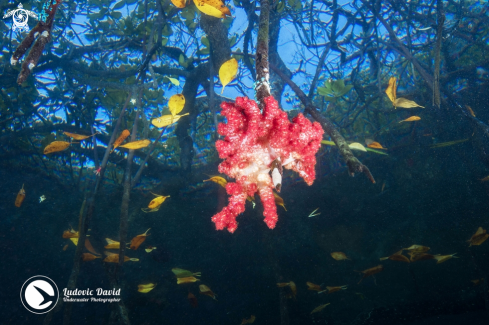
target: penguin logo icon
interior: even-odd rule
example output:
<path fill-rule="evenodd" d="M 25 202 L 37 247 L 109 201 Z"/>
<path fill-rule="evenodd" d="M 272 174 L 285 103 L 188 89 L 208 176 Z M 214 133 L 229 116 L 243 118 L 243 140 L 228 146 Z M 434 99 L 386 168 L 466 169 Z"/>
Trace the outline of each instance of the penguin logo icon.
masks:
<path fill-rule="evenodd" d="M 55 307 L 59 297 L 58 289 L 54 281 L 46 276 L 37 275 L 28 279 L 23 285 L 20 294 L 21 301 L 25 308 L 31 312 L 37 314 L 43 314 L 48 312 Z"/>

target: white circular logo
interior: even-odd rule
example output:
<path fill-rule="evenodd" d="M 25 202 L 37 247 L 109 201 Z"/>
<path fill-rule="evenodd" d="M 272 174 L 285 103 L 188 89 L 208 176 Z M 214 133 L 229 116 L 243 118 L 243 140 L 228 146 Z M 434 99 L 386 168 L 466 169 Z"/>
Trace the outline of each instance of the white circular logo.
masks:
<path fill-rule="evenodd" d="M 30 278 L 23 284 L 20 294 L 22 303 L 26 309 L 35 314 L 43 314 L 48 312 L 54 308 L 58 300 L 59 294 L 58 289 L 54 281 L 46 276 L 38 275 Z"/>

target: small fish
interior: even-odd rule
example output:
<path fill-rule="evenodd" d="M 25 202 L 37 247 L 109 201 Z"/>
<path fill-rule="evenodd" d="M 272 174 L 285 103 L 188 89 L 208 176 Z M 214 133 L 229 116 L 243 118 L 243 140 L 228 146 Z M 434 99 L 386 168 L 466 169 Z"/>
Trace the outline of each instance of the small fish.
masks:
<path fill-rule="evenodd" d="M 289 287 L 290 289 L 290 293 L 287 293 L 287 298 L 294 298 L 296 297 L 297 289 L 295 283 L 292 281 L 291 281 L 287 283 L 277 283 L 277 287 Z"/>
<path fill-rule="evenodd" d="M 69 245 L 67 244 L 63 247 L 63 251 L 66 251 L 68 249 Z"/>
<path fill-rule="evenodd" d="M 25 192 L 24 187 L 24 183 L 22 187 L 20 190 L 17 195 L 15 202 L 15 206 L 20 208 L 25 198 L 26 193 Z"/>
<path fill-rule="evenodd" d="M 430 260 L 435 258 L 434 255 L 421 252 L 418 252 L 414 251 L 412 252 L 408 252 L 408 253 L 410 256 L 410 261 L 413 262 L 426 260 Z"/>
<path fill-rule="evenodd" d="M 345 253 L 341 252 L 332 252 L 331 255 L 335 260 L 352 260 L 346 256 Z"/>
<path fill-rule="evenodd" d="M 383 192 L 385 187 L 386 183 L 384 182 L 381 189 L 381 192 Z"/>
<path fill-rule="evenodd" d="M 151 201 L 148 206 L 148 209 L 154 209 L 159 207 L 166 199 L 170 197 L 171 196 L 162 196 L 157 194 L 151 193 L 157 197 Z"/>
<path fill-rule="evenodd" d="M 407 248 L 403 248 L 403 250 L 406 250 L 419 253 L 423 253 L 429 251 L 430 249 L 430 247 L 428 247 L 420 245 L 411 245 L 411 246 Z"/>
<path fill-rule="evenodd" d="M 315 214 L 315 212 L 320 208 L 318 208 L 316 209 L 309 214 L 308 217 L 313 217 L 321 214 L 319 213 Z"/>
<path fill-rule="evenodd" d="M 487 177 L 482 178 L 480 181 L 484 182 L 489 181 L 489 176 L 485 176 Z"/>
<path fill-rule="evenodd" d="M 472 246 L 476 246 L 480 245 L 485 241 L 486 241 L 489 236 L 489 234 L 487 234 L 487 230 L 486 230 L 481 227 L 479 227 L 475 234 L 467 241 L 470 243 L 469 247 Z"/>
<path fill-rule="evenodd" d="M 45 199 L 46 201 L 46 198 L 43 194 L 41 197 L 40 195 L 39 203 L 42 203 Z"/>
<path fill-rule="evenodd" d="M 484 278 L 479 278 L 481 279 L 471 280 L 471 281 L 474 285 L 475 286 L 480 285 L 484 280 Z"/>
<path fill-rule="evenodd" d="M 382 271 L 383 271 L 384 267 L 382 265 L 378 265 L 378 266 L 364 270 L 365 271 L 355 271 L 360 273 L 364 274 L 363 275 L 362 279 L 357 283 L 360 284 L 364 278 L 371 276 Z"/>
<path fill-rule="evenodd" d="M 146 232 L 142 234 L 135 237 L 131 240 L 130 247 L 131 250 L 137 250 L 139 246 L 143 243 L 148 235 L 147 236 L 148 231 L 152 228 L 149 228 Z"/>
<path fill-rule="evenodd" d="M 310 314 L 316 313 L 322 311 L 325 307 L 329 305 L 331 303 L 326 303 L 328 304 L 324 304 L 317 307 L 313 310 Z"/>
<path fill-rule="evenodd" d="M 408 118 L 399 122 L 399 123 L 406 122 L 410 122 L 417 121 L 421 120 L 421 118 L 417 116 L 412 116 Z"/>
<path fill-rule="evenodd" d="M 148 284 L 142 284 L 138 285 L 138 292 L 145 293 L 147 293 L 154 289 L 154 288 L 156 285 L 157 284 L 150 283 Z"/>
<path fill-rule="evenodd" d="M 216 297 L 217 295 L 211 291 L 211 290 L 208 286 L 201 284 L 203 285 L 199 285 L 199 289 L 201 294 L 206 295 L 217 301 Z"/>

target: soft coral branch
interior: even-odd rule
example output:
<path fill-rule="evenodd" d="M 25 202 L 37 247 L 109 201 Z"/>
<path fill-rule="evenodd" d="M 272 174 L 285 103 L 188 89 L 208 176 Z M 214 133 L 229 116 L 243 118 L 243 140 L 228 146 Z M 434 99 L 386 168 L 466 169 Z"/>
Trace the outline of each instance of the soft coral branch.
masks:
<path fill-rule="evenodd" d="M 23 64 L 17 80 L 18 85 L 23 83 L 31 73 L 31 71 L 37 64 L 46 44 L 51 40 L 51 32 L 54 20 L 54 17 L 60 4 L 61 4 L 62 0 L 56 0 L 47 8 L 46 13 L 47 17 L 45 21 L 39 21 L 37 25 L 33 28 L 17 48 L 11 59 L 11 64 L 14 65 L 20 60 L 31 46 L 37 37 L 38 38 L 32 47 Z"/>

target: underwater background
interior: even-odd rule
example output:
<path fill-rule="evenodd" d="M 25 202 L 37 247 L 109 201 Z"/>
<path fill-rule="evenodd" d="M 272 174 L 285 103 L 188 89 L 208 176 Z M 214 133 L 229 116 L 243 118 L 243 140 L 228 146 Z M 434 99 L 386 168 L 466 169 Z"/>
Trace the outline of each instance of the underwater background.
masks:
<path fill-rule="evenodd" d="M 0 0 L 1 15 L 12 14 L 0 21 L 0 257 L 0 324 L 441 324 L 487 324 L 489 320 L 489 243 L 486 231 L 489 224 L 489 7 L 486 1 L 271 1 L 201 1 L 215 9 L 189 1 L 23 1 L 23 9 L 37 13 L 28 19 L 29 30 L 21 29 L 13 18 L 20 2 Z M 270 92 L 291 121 L 300 114 L 324 127 L 323 141 L 315 154 L 315 182 L 309 186 L 297 172 L 284 168 L 280 192 L 275 188 L 278 222 L 272 230 L 263 221 L 264 205 L 258 195 L 246 202 L 236 231 L 217 230 L 212 218 L 228 204 L 230 196 L 220 182 L 236 180 L 218 171 L 222 159 L 215 142 L 224 139 L 217 123 L 230 123 L 220 104 L 245 96 L 260 101 L 257 61 L 260 16 L 265 2 L 270 6 L 269 29 Z M 58 286 L 61 301 L 47 314 L 31 314 L 18 296 L 25 281 L 36 275 L 49 276 Z M 120 290 L 120 302 L 61 302 L 64 288 Z M 121 250 L 108 248 L 108 239 L 127 244 L 125 255 L 134 259 L 121 264 L 108 258 Z M 219 67 L 234 58 L 239 64 L 229 83 Z M 369 172 L 350 169 L 355 160 Z M 123 146 L 142 139 L 150 139 L 149 144 Z M 182 94 L 184 104 L 169 101 Z M 148 284 L 153 288 L 146 292 L 139 286 Z M 132 135 L 123 139 L 123 129 Z"/>

